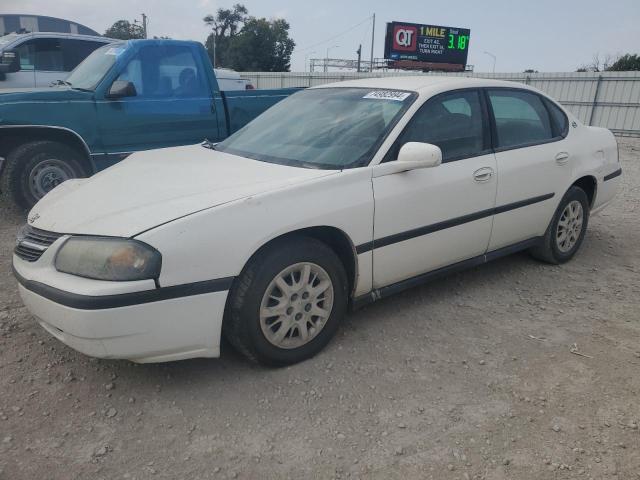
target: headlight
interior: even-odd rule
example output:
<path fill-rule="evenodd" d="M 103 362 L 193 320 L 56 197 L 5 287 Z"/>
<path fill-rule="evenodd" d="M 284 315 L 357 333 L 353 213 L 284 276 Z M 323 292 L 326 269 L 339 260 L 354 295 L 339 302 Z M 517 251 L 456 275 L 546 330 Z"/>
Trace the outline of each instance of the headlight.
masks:
<path fill-rule="evenodd" d="M 136 240 L 101 237 L 69 237 L 56 255 L 55 266 L 58 271 L 83 277 L 101 280 L 114 281 L 128 281 L 148 279 L 154 279 L 158 277 L 161 269 L 161 254 L 149 245 Z"/>

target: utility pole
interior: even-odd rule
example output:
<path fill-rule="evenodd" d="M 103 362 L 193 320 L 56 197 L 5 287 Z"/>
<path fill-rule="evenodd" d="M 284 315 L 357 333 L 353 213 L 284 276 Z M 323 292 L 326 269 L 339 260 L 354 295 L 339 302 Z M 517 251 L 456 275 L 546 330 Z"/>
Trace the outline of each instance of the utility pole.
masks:
<path fill-rule="evenodd" d="M 372 32 L 371 45 L 370 66 L 370 70 L 372 73 L 373 69 L 374 52 L 375 32 L 375 20 L 376 16 L 374 12 L 372 19 Z"/>
<path fill-rule="evenodd" d="M 147 39 L 147 15 L 144 13 L 142 13 L 142 20 L 143 34 L 145 39 Z"/>
<path fill-rule="evenodd" d="M 306 71 L 307 65 L 307 59 L 312 55 L 318 52 L 314 51 L 311 51 L 305 55 L 304 64 L 304 71 Z M 312 68 L 312 64 L 310 64 L 310 72 L 312 71 L 311 66 Z"/>
<path fill-rule="evenodd" d="M 216 54 L 216 30 L 214 27 L 213 34 L 213 38 L 212 36 L 213 44 L 213 67 L 215 70 L 216 66 L 216 59 L 217 61 Z"/>
<path fill-rule="evenodd" d="M 360 73 L 361 69 L 361 61 L 362 45 L 360 44 L 358 49 L 356 53 L 357 53 L 357 72 Z"/>
<path fill-rule="evenodd" d="M 328 72 L 329 54 L 329 53 L 331 49 L 339 47 L 339 45 L 333 45 L 335 46 L 328 47 L 326 51 L 326 54 L 324 66 L 324 72 Z"/>
<path fill-rule="evenodd" d="M 487 51 L 484 51 L 484 55 L 485 54 L 489 56 L 493 59 L 493 67 L 492 72 L 495 73 L 496 61 L 497 56 L 492 53 Z"/>

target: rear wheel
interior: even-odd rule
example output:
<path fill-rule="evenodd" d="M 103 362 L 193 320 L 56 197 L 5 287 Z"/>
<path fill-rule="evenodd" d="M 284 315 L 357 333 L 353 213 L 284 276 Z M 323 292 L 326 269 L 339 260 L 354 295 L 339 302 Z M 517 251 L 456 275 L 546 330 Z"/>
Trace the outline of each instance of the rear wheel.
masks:
<path fill-rule="evenodd" d="M 236 349 L 252 360 L 271 365 L 283 365 L 295 363 L 311 357 L 320 351 L 333 337 L 346 310 L 348 295 L 348 282 L 344 267 L 335 253 L 325 244 L 315 239 L 306 237 L 298 237 L 271 245 L 250 261 L 236 281 L 231 291 L 223 329 L 224 335 Z"/>
<path fill-rule="evenodd" d="M 572 186 L 565 195 L 561 201 L 540 246 L 531 250 L 532 255 L 539 260 L 554 264 L 564 263 L 570 260 L 580 248 L 585 236 L 589 218 L 589 202 L 586 194 L 580 187 Z"/>
<path fill-rule="evenodd" d="M 72 178 L 81 178 L 87 175 L 83 160 L 83 155 L 75 149 L 62 143 L 53 141 L 34 141 L 17 147 L 7 155 L 5 168 L 2 178 L 2 192 L 21 208 L 29 209 L 47 193 L 61 183 Z"/>

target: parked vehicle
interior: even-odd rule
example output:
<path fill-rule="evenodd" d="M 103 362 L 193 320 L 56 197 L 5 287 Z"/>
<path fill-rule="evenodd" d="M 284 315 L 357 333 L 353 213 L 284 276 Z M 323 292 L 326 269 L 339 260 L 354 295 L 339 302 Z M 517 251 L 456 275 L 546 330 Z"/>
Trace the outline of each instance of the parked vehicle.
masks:
<path fill-rule="evenodd" d="M 28 88 L 49 86 L 53 82 L 66 79 L 69 73 L 96 49 L 115 40 L 98 36 L 62 33 L 33 32 L 35 33 L 11 34 L 0 37 L 0 88 Z"/>
<path fill-rule="evenodd" d="M 140 153 L 90 179 L 64 182 L 35 206 L 19 239 L 12 262 L 24 303 L 47 331 L 71 347 L 92 356 L 148 362 L 219 356 L 221 333 L 245 356 L 265 363 L 281 365 L 301 361 L 319 352 L 335 333 L 349 303 L 356 307 L 444 274 L 526 249 L 543 261 L 558 264 L 570 260 L 582 245 L 590 215 L 607 206 L 619 188 L 621 170 L 615 138 L 609 130 L 586 126 L 538 90 L 501 81 L 442 77 L 403 77 L 352 81 L 301 91 L 282 102 L 215 147 L 193 146 Z"/>
<path fill-rule="evenodd" d="M 26 91 L 0 90 L 0 156 L 5 158 L 0 180 L 0 190 L 25 209 L 31 207 L 50 190 L 67 179 L 88 176 L 118 162 L 134 151 L 197 143 L 207 139 L 213 142 L 222 140 L 274 104 L 297 90 L 295 89 L 223 92 L 218 82 L 204 47 L 198 42 L 167 40 L 134 40 L 110 44 L 96 50 L 76 68 L 61 86 Z"/>
<path fill-rule="evenodd" d="M 254 89 L 254 86 L 247 80 L 242 78 L 239 73 L 233 70 L 221 68 L 216 68 L 214 71 L 219 84 L 219 88 L 224 91 L 239 90 L 247 90 Z"/>

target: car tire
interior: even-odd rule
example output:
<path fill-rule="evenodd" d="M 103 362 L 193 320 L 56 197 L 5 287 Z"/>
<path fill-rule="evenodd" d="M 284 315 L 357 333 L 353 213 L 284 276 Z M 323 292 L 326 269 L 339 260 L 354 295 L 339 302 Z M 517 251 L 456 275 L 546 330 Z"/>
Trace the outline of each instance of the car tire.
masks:
<path fill-rule="evenodd" d="M 334 251 L 325 244 L 316 239 L 303 236 L 295 236 L 269 245 L 252 258 L 235 281 L 229 294 L 222 333 L 235 349 L 251 360 L 267 365 L 282 366 L 297 363 L 313 356 L 323 349 L 335 334 L 339 325 L 347 310 L 348 296 L 348 281 L 344 266 Z"/>
<path fill-rule="evenodd" d="M 83 155 L 75 149 L 63 143 L 52 141 L 35 141 L 17 146 L 7 155 L 5 168 L 2 176 L 1 191 L 19 207 L 23 209 L 30 209 L 50 190 L 67 179 L 85 177 L 88 173 L 86 169 Z"/>
<path fill-rule="evenodd" d="M 540 245 L 533 248 L 530 252 L 534 258 L 552 264 L 560 264 L 569 261 L 578 251 L 585 237 L 590 213 L 589 200 L 584 190 L 573 185 L 563 197 L 543 238 Z"/>

